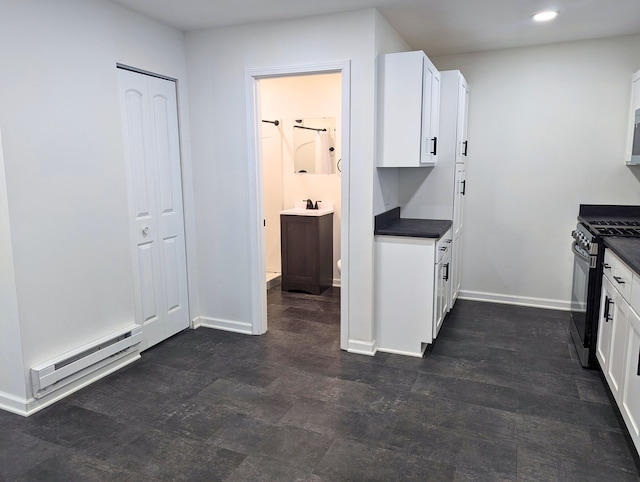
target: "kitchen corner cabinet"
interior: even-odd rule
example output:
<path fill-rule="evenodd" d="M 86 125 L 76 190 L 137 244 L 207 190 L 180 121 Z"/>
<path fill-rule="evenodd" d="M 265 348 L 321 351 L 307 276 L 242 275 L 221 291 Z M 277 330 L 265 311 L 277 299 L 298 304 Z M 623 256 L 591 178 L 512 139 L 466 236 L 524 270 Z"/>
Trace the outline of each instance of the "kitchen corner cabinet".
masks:
<path fill-rule="evenodd" d="M 381 96 L 378 131 L 378 167 L 412 167 L 433 166 L 437 162 L 439 147 L 440 74 L 428 57 L 421 51 L 388 54 L 381 56 Z"/>
<path fill-rule="evenodd" d="M 320 294 L 333 285 L 333 213 L 319 216 L 281 215 L 281 254 L 282 264 L 281 287 L 282 291 L 296 290 L 303 291 L 313 294 Z"/>
<path fill-rule="evenodd" d="M 375 236 L 375 261 L 374 304 L 377 349 L 380 351 L 419 357 L 423 356 L 426 346 L 436 338 L 448 309 L 448 295 L 450 276 L 450 260 L 451 228 L 440 238 L 427 238 L 392 236 Z"/>
<path fill-rule="evenodd" d="M 636 274 L 618 257 L 610 249 L 606 249 L 603 267 L 602 293 L 599 320 L 596 355 L 608 385 L 622 415 L 637 451 L 640 447 L 640 318 L 637 313 L 640 309 L 640 277 Z"/>

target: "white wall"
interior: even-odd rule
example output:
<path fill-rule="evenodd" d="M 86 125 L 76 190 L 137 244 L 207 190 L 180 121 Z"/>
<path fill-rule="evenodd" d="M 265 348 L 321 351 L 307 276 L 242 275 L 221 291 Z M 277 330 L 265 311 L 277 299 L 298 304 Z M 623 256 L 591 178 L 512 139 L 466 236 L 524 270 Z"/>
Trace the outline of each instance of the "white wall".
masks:
<path fill-rule="evenodd" d="M 373 191 L 374 199 L 374 214 L 379 214 L 390 209 L 397 207 L 401 202 L 399 178 L 400 170 L 396 168 L 377 168 L 374 173 Z M 409 51 L 409 47 L 406 43 L 381 15 L 376 16 L 376 52 L 379 56 L 389 53 Z M 377 68 L 376 81 L 377 85 L 382 82 L 382 69 Z M 381 105 L 382 101 L 382 89 L 377 87 L 377 105 Z M 376 128 L 378 130 L 382 128 L 381 121 Z M 374 166 L 377 162 L 377 151 L 374 160 Z"/>
<path fill-rule="evenodd" d="M 343 259 L 348 255 L 350 278 L 355 281 L 349 285 L 349 339 L 364 347 L 373 345 L 372 305 L 373 205 L 376 64 L 375 58 L 379 45 L 389 45 L 392 30 L 374 9 L 356 12 L 187 33 L 192 139 L 196 204 L 200 207 L 197 222 L 201 294 L 201 312 L 203 316 L 243 323 L 251 322 L 252 311 L 246 301 L 252 297 L 251 270 L 250 207 L 247 203 L 251 175 L 248 156 L 245 90 L 245 70 L 335 62 L 350 61 L 351 77 L 351 150 L 349 154 L 351 178 L 349 203 L 350 223 L 349 231 L 350 251 L 342 254 Z M 375 37 L 379 28 L 382 33 L 379 42 Z M 396 33 L 392 41 L 398 42 Z"/>
<path fill-rule="evenodd" d="M 270 178 L 271 185 L 267 185 L 268 174 L 266 166 L 263 170 L 265 185 L 264 198 L 281 196 L 280 210 L 294 207 L 295 202 L 305 199 L 319 200 L 334 204 L 333 229 L 334 280 L 341 279 L 336 267 L 336 261 L 340 259 L 341 199 L 341 176 L 334 166 L 334 174 L 295 174 L 294 169 L 294 119 L 329 117 L 336 118 L 336 130 L 330 135 L 335 139 L 333 156 L 336 163 L 341 156 L 340 132 L 342 127 L 341 118 L 341 76 L 338 72 L 325 74 L 279 77 L 259 80 L 261 110 L 263 119 L 279 119 L 281 123 L 277 128 L 269 124 L 262 124 L 263 135 L 272 133 L 278 128 L 282 144 L 279 179 Z M 274 258 L 271 264 L 280 265 L 279 214 L 269 217 L 265 211 L 267 226 L 275 226 L 275 236 L 267 240 L 267 269 Z"/>
<path fill-rule="evenodd" d="M 439 70 L 460 69 L 469 83 L 471 92 L 469 114 L 469 155 L 467 165 L 467 193 L 465 203 L 465 232 L 463 246 L 462 296 L 563 307 L 569 307 L 573 259 L 570 249 L 570 231 L 574 229 L 580 203 L 640 204 L 640 184 L 630 169 L 623 164 L 629 108 L 631 73 L 640 68 L 640 35 L 443 57 L 433 59 Z"/>
<path fill-rule="evenodd" d="M 0 136 L 0 308 L 0 402 L 8 403 L 8 399 L 16 402 L 15 398 L 22 399 L 26 398 L 26 388 L 23 375 L 23 366 L 22 345 L 19 318 L 11 237 L 2 146 L 2 141 Z"/>
<path fill-rule="evenodd" d="M 184 158 L 188 186 L 189 167 L 187 114 L 184 37 L 181 33 L 104 0 L 26 0 L 19 2 L 3 2 L 0 20 L 0 74 L 3 79 L 0 91 L 0 126 L 3 134 L 6 180 L 24 364 L 24 376 L 30 367 L 134 322 L 134 307 L 131 252 L 129 241 L 124 160 L 117 86 L 116 62 L 178 78 Z M 8 347 L 15 351 L 21 343 L 18 337 Z"/>

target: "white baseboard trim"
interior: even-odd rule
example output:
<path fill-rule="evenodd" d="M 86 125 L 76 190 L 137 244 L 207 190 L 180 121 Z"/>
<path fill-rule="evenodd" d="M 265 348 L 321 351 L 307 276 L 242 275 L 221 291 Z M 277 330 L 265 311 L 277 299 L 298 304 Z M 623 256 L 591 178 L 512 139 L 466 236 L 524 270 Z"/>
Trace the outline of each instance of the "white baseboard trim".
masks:
<path fill-rule="evenodd" d="M 25 399 L 6 393 L 0 392 L 0 409 L 8 411 L 22 416 L 27 417 L 33 414 L 79 390 L 95 382 L 141 358 L 140 353 L 136 351 L 117 360 L 117 362 L 104 367 L 66 386 L 39 399 L 31 398 Z"/>
<path fill-rule="evenodd" d="M 377 350 L 376 347 L 376 341 L 367 342 L 363 341 L 350 339 L 348 342 L 348 346 L 347 351 L 351 353 L 372 356 L 374 356 Z"/>
<path fill-rule="evenodd" d="M 390 349 L 382 348 L 377 348 L 377 351 L 394 354 L 413 357 L 420 358 L 424 357 L 424 348 L 421 352 L 415 353 L 417 352 L 411 352 L 399 350 Z M 426 346 L 425 344 L 425 348 L 426 350 Z"/>
<path fill-rule="evenodd" d="M 237 333 L 253 335 L 252 323 L 218 319 L 201 316 L 194 320 L 194 328 L 204 327 L 206 328 L 210 328 Z"/>
<path fill-rule="evenodd" d="M 19 415 L 23 416 L 27 416 L 27 399 L 15 396 L 5 392 L 0 392 L 0 409 Z"/>
<path fill-rule="evenodd" d="M 333 287 L 341 287 L 341 279 L 337 278 L 334 278 L 332 284 Z"/>
<path fill-rule="evenodd" d="M 491 293 L 473 291 L 461 290 L 458 297 L 460 299 L 476 301 L 481 301 L 524 306 L 541 308 L 568 311 L 572 310 L 570 301 L 539 298 Z"/>

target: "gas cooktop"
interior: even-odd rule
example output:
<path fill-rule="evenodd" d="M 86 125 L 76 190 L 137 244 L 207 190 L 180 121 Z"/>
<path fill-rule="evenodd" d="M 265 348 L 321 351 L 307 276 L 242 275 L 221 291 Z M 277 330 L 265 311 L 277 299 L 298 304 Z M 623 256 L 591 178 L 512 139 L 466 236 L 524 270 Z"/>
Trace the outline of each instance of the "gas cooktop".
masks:
<path fill-rule="evenodd" d="M 594 235 L 605 236 L 640 237 L 640 206 L 597 205 L 580 205 L 580 209 L 578 220 L 588 228 Z"/>
<path fill-rule="evenodd" d="M 601 236 L 615 236 L 636 237 L 640 237 L 640 229 L 636 228 L 618 227 L 608 227 L 588 226 L 590 230 Z"/>

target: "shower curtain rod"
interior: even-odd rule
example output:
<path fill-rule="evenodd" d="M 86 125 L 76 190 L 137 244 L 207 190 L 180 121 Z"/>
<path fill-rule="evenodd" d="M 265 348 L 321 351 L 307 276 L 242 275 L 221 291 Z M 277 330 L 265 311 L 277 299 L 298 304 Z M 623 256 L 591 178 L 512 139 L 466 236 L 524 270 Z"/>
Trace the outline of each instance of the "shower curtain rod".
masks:
<path fill-rule="evenodd" d="M 295 125 L 292 127 L 302 129 L 313 130 L 319 132 L 323 131 L 327 131 L 327 129 L 325 128 L 320 129 L 318 128 L 313 128 L 301 126 Z"/>
<path fill-rule="evenodd" d="M 276 126 L 280 125 L 278 120 L 272 121 L 266 120 L 262 120 L 262 122 L 267 123 L 271 123 L 275 125 Z"/>

